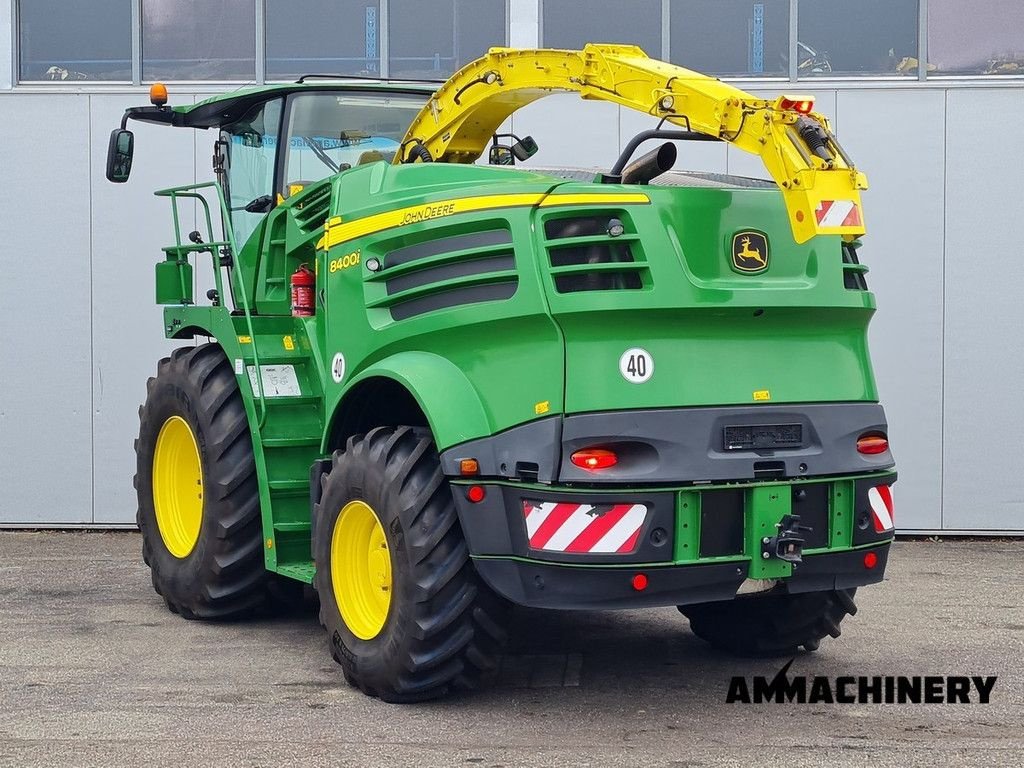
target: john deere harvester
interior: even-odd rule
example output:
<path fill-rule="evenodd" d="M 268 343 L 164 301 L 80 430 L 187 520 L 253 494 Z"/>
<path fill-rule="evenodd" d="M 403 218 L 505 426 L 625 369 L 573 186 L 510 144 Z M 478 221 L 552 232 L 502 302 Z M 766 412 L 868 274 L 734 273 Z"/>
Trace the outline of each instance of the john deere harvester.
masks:
<path fill-rule="evenodd" d="M 156 267 L 156 300 L 164 306 L 165 336 L 183 342 L 149 380 L 137 445 L 138 522 L 154 585 L 170 609 L 188 618 L 235 617 L 260 607 L 274 578 L 313 584 L 332 655 L 351 684 L 389 701 L 418 700 L 477 685 L 498 667 L 509 604 L 574 610 L 677 605 L 700 638 L 738 654 L 788 654 L 838 635 L 858 587 L 882 580 L 892 535 L 893 461 L 867 351 L 866 330 L 875 307 L 858 254 L 864 228 L 859 191 L 867 185 L 808 96 L 760 100 L 720 81 L 649 58 L 635 47 L 589 45 L 582 51 L 494 49 L 440 86 L 307 77 L 169 108 L 163 86 L 153 88 L 152 106 L 130 108 L 111 138 L 108 179 L 126 181 L 134 148 L 128 120 L 213 131 L 215 182 L 165 189 L 174 213 L 175 238 Z M 532 138 L 496 133 L 516 109 L 558 91 L 640 110 L 656 119 L 601 170 L 563 169 Z M 679 140 L 723 141 L 762 158 L 770 181 L 672 170 Z M 192 258 L 212 259 L 213 284 L 196 299 Z M 194 211 L 200 227 L 182 233 Z"/>

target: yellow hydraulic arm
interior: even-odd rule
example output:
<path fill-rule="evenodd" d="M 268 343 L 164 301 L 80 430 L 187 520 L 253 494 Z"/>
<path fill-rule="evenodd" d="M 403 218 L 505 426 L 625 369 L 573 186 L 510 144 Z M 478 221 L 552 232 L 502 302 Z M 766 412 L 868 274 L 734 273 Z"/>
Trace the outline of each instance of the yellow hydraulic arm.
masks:
<path fill-rule="evenodd" d="M 840 147 L 823 115 L 812 111 L 813 99 L 801 96 L 783 96 L 773 101 L 760 99 L 709 76 L 650 58 L 636 46 L 587 44 L 582 51 L 492 48 L 485 56 L 464 67 L 438 89 L 410 127 L 394 162 L 434 161 L 472 163 L 481 155 L 501 123 L 519 108 L 554 92 L 578 92 L 582 98 L 610 101 L 730 143 L 743 150 L 758 155 L 783 194 L 795 240 L 801 243 L 818 234 L 836 234 L 851 239 L 865 233 L 859 191 L 867 188 L 866 176 L 857 170 Z"/>

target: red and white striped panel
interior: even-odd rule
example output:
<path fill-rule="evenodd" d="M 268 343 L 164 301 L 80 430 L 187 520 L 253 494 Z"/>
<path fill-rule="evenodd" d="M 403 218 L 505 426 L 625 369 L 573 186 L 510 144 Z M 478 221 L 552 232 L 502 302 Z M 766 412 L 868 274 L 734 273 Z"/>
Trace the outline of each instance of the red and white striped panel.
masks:
<path fill-rule="evenodd" d="M 884 533 L 894 529 L 893 506 L 893 500 L 890 485 L 879 485 L 869 489 L 868 497 L 872 513 L 874 528 L 876 533 Z"/>
<path fill-rule="evenodd" d="M 642 504 L 591 505 L 585 504 L 523 501 L 523 506 L 530 549 L 570 553 L 630 554 L 635 551 L 649 508 Z"/>
<path fill-rule="evenodd" d="M 821 201 L 815 212 L 817 222 L 820 227 L 858 226 L 862 224 L 859 207 L 853 201 L 845 200 L 838 201 Z"/>

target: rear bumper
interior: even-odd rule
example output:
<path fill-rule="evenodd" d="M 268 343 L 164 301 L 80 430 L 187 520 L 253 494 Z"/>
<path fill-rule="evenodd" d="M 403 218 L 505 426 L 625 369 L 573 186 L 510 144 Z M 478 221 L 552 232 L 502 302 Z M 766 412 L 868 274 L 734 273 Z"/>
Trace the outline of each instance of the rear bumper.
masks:
<path fill-rule="evenodd" d="M 453 494 L 470 552 L 483 579 L 506 599 L 528 606 L 559 608 L 614 608 L 685 604 L 732 599 L 737 593 L 772 588 L 794 592 L 856 587 L 882 579 L 893 534 L 891 492 L 896 473 L 883 472 L 857 476 L 770 483 L 747 483 L 667 489 L 548 487 L 510 483 L 453 483 Z M 637 590 L 631 580 L 642 573 L 647 587 Z M 884 502 L 888 504 L 881 517 L 872 511 Z"/>
<path fill-rule="evenodd" d="M 482 477 L 544 483 L 582 483 L 590 486 L 632 484 L 674 484 L 696 482 L 727 482 L 856 474 L 889 470 L 895 465 L 891 451 L 867 456 L 856 452 L 856 439 L 864 433 L 888 432 L 883 407 L 872 401 L 607 411 L 538 419 L 494 435 L 453 446 L 441 453 L 443 471 L 450 477 L 458 477 L 461 458 L 476 458 Z M 595 473 L 571 464 L 572 452 L 594 446 L 614 448 L 620 460 L 615 467 Z"/>
<path fill-rule="evenodd" d="M 748 576 L 747 561 L 720 563 L 658 566 L 640 565 L 628 567 L 593 566 L 587 567 L 500 558 L 476 558 L 475 565 L 478 573 L 493 590 L 512 602 L 529 607 L 560 609 L 615 609 L 681 605 L 733 599 Z M 793 593 L 853 588 L 880 582 L 883 578 L 891 542 L 854 550 L 806 555 L 790 577 L 779 579 L 773 591 Z M 647 587 L 640 591 L 633 586 L 633 577 L 640 572 L 647 578 Z M 870 552 L 878 557 L 873 568 L 865 567 L 865 555 Z"/>

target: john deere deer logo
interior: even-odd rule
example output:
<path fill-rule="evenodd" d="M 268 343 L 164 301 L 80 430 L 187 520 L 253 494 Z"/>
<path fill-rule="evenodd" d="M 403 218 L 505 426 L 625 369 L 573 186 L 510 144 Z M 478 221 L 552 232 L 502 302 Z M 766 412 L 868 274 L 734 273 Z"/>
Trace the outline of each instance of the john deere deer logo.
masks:
<path fill-rule="evenodd" d="M 732 265 L 735 270 L 744 273 L 749 274 L 762 272 L 768 268 L 769 250 L 767 238 L 764 234 L 753 231 L 744 231 L 734 235 L 732 243 Z"/>

